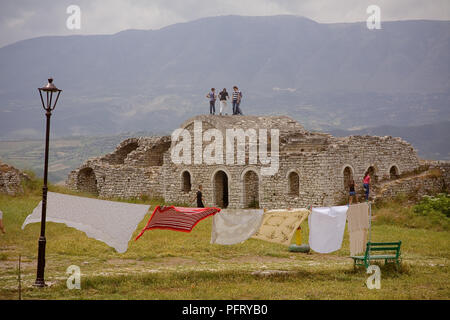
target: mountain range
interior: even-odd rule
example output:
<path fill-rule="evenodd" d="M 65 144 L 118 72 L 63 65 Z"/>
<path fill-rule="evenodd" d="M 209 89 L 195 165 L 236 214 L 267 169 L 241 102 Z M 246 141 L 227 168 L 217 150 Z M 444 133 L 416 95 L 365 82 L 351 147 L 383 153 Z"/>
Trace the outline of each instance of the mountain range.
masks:
<path fill-rule="evenodd" d="M 365 22 L 324 24 L 299 16 L 270 16 L 266 17 L 218 16 L 173 25 L 157 30 L 129 30 L 110 35 L 86 36 L 47 36 L 22 41 L 0 48 L 0 139 L 40 138 L 44 130 L 44 113 L 41 107 L 37 88 L 46 84 L 46 79 L 51 76 L 57 86 L 64 90 L 52 118 L 52 134 L 57 137 L 84 135 L 104 135 L 132 131 L 170 132 L 191 116 L 208 112 L 209 105 L 205 96 L 211 87 L 231 89 L 233 85 L 238 85 L 243 93 L 242 109 L 245 114 L 276 115 L 290 115 L 309 129 L 328 131 L 337 130 L 355 130 L 385 126 L 392 127 L 421 126 L 450 120 L 450 21 L 427 21 L 423 20 L 383 22 L 381 30 L 368 30 Z"/>

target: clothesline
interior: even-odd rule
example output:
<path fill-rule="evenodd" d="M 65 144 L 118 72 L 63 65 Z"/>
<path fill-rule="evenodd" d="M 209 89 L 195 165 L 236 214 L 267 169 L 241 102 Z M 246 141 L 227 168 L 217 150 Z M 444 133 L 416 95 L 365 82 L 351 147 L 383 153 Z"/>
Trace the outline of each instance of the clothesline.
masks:
<path fill-rule="evenodd" d="M 235 209 L 205 208 L 189 208 L 156 206 L 147 224 L 134 240 L 138 240 L 147 230 L 158 229 L 167 229 L 176 231 L 189 232 L 201 221 L 213 215 L 211 238 L 211 244 L 230 245 L 240 243 L 250 238 L 257 239 L 289 245 L 296 231 L 307 217 L 310 228 L 310 244 L 312 249 L 319 252 L 332 250 L 340 248 L 345 227 L 346 216 L 348 208 L 358 205 L 331 207 L 314 207 L 310 205 L 306 208 L 284 209 Z M 149 209 L 150 205 L 140 205 L 74 196 L 49 192 L 48 196 L 47 221 L 62 223 L 86 233 L 88 236 L 104 242 L 121 253 L 127 250 L 129 241 L 137 226 Z M 25 220 L 22 229 L 29 223 L 40 222 L 41 203 L 40 203 Z M 354 239 L 357 233 L 360 240 L 365 237 L 364 231 L 359 227 L 350 233 L 350 238 Z M 368 233 L 370 242 L 371 236 L 371 206 L 369 202 L 369 220 Z M 340 214 L 331 213 L 335 208 L 340 208 Z M 326 227 L 328 222 L 330 229 L 325 232 L 320 230 Z M 351 241 L 351 248 L 360 246 Z M 329 223 L 332 219 L 341 223 Z M 325 251 L 319 248 L 325 243 Z M 323 221 L 316 225 L 316 220 Z"/>

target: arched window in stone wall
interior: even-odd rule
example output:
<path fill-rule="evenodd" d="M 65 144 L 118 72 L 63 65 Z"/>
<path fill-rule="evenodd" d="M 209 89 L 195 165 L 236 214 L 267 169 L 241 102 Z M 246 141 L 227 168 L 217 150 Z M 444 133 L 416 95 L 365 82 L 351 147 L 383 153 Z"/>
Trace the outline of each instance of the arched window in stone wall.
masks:
<path fill-rule="evenodd" d="M 224 208 L 228 207 L 229 201 L 228 178 L 227 174 L 224 171 L 220 170 L 214 174 L 213 181 L 214 202 L 215 206 L 219 207 L 220 208 Z"/>
<path fill-rule="evenodd" d="M 182 191 L 186 193 L 190 192 L 192 190 L 191 179 L 191 175 L 188 171 L 184 171 L 182 174 Z"/>
<path fill-rule="evenodd" d="M 294 172 L 290 172 L 288 176 L 288 194 L 292 196 L 299 196 L 299 175 L 298 173 L 293 171 Z"/>
<path fill-rule="evenodd" d="M 375 183 L 379 181 L 378 180 L 377 172 L 374 166 L 370 166 L 367 170 L 366 173 L 369 173 L 371 178 L 371 183 Z"/>
<path fill-rule="evenodd" d="M 77 178 L 77 190 L 83 192 L 92 193 L 90 194 L 98 195 L 98 193 L 97 182 L 95 173 L 93 169 L 89 167 L 88 167 L 79 171 Z"/>
<path fill-rule="evenodd" d="M 394 165 L 394 166 L 391 167 L 389 171 L 390 176 L 390 180 L 391 179 L 393 180 L 398 178 L 399 176 L 399 171 L 398 167 Z"/>
<path fill-rule="evenodd" d="M 245 174 L 243 178 L 244 186 L 244 207 L 247 208 L 259 208 L 259 178 L 256 172 L 252 170 L 248 170 Z"/>
<path fill-rule="evenodd" d="M 344 168 L 343 175 L 344 189 L 347 190 L 348 190 L 350 181 L 353 179 L 353 171 L 351 167 L 348 166 Z"/>

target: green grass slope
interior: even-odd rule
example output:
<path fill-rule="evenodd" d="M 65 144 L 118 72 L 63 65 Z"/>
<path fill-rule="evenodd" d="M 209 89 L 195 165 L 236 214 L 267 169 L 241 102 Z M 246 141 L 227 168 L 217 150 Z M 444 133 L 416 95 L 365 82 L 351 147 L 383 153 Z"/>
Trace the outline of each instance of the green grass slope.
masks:
<path fill-rule="evenodd" d="M 22 299 L 29 299 L 450 299 L 449 265 L 450 249 L 449 229 L 434 224 L 409 226 L 398 218 L 399 203 L 387 204 L 373 209 L 374 219 L 371 236 L 373 241 L 402 241 L 403 262 L 399 272 L 390 266 L 381 265 L 381 290 L 369 290 L 364 283 L 369 275 L 362 269 L 353 270 L 353 263 L 349 256 L 349 237 L 346 229 L 342 249 L 330 254 L 307 253 L 290 253 L 285 246 L 254 239 L 250 239 L 240 244 L 228 246 L 210 244 L 211 219 L 203 220 L 189 233 L 160 230 L 147 231 L 137 242 L 130 240 L 128 252 L 119 254 L 102 242 L 87 237 L 84 233 L 61 224 L 47 223 L 46 233 L 47 241 L 45 278 L 49 286 L 43 289 L 32 288 L 36 274 L 37 249 L 40 226 L 37 222 L 21 230 L 21 226 L 25 218 L 37 205 L 41 198 L 39 181 L 34 180 L 26 186 L 26 194 L 15 197 L 0 195 L 0 208 L 3 212 L 6 234 L 0 236 L 0 299 L 18 299 L 18 259 L 21 254 Z M 72 264 L 81 268 L 81 290 L 69 290 L 66 285 L 68 277 L 66 270 Z M 163 202 L 156 200 L 131 200 L 131 202 L 150 203 L 152 207 Z M 148 213 L 134 233 L 133 238 L 144 227 L 149 218 Z M 303 240 L 307 243 L 308 235 L 307 222 L 303 223 Z M 50 186 L 50 191 L 73 193 L 61 187 Z M 387 219 L 390 214 L 395 218 Z"/>

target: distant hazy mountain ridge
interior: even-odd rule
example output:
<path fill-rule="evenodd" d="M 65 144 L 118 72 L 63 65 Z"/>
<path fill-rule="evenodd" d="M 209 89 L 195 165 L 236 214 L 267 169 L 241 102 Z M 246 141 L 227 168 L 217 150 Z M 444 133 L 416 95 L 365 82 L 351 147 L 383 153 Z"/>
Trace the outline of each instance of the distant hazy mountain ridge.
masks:
<path fill-rule="evenodd" d="M 449 120 L 450 90 L 450 21 L 416 21 L 384 22 L 381 30 L 367 30 L 365 23 L 321 24 L 305 18 L 289 16 L 255 17 L 225 16 L 204 19 L 174 25 L 157 30 L 142 31 L 130 30 L 111 35 L 43 37 L 22 41 L 0 49 L 0 138 L 32 137 L 43 133 L 44 118 L 36 88 L 44 84 L 48 75 L 55 77 L 55 84 L 64 90 L 52 119 L 52 130 L 56 136 L 115 134 L 126 131 L 170 132 L 186 119 L 196 114 L 208 112 L 208 103 L 205 95 L 211 87 L 231 89 L 232 85 L 238 84 L 244 93 L 242 108 L 245 114 L 287 114 L 295 118 L 307 128 L 322 129 L 376 127 L 384 125 L 403 126 L 419 125 Z"/>

